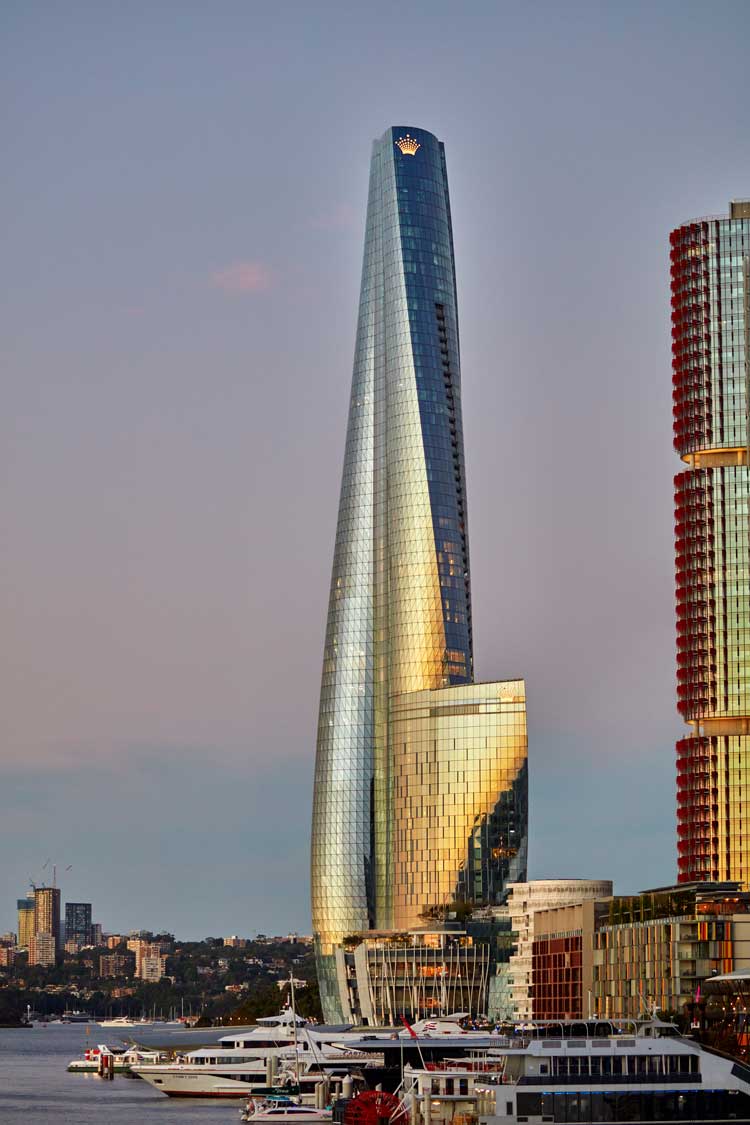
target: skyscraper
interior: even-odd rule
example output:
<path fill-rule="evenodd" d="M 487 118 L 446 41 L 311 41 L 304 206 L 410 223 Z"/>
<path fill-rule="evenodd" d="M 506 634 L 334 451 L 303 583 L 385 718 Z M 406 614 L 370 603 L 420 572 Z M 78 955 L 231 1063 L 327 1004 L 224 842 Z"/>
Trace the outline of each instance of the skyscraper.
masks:
<path fill-rule="evenodd" d="M 49 964 L 54 962 L 54 955 L 60 951 L 60 901 L 61 893 L 58 887 L 39 887 L 34 888 L 34 941 L 30 943 L 29 963 Z M 52 961 L 49 960 L 49 949 L 52 949 Z M 40 938 L 45 938 L 44 942 L 36 942 Z M 36 960 L 39 955 L 44 960 Z"/>
<path fill-rule="evenodd" d="M 373 145 L 358 326 L 324 654 L 318 731 L 312 835 L 312 904 L 321 995 L 327 1019 L 339 1018 L 341 1010 L 335 953 L 344 936 L 374 928 L 410 927 L 454 901 L 498 901 L 508 880 L 525 879 L 527 815 L 525 695 L 524 682 L 473 683 L 473 648 L 457 304 L 450 207 L 443 145 L 432 134 L 412 127 L 392 127 Z"/>
<path fill-rule="evenodd" d="M 65 943 L 74 942 L 81 946 L 92 944 L 92 905 L 88 903 L 77 903 L 67 902 L 65 908 Z"/>
<path fill-rule="evenodd" d="M 35 904 L 34 897 L 28 897 L 17 900 L 18 930 L 18 945 L 20 949 L 28 948 L 31 940 L 34 934 L 34 920 Z"/>
<path fill-rule="evenodd" d="M 731 202 L 729 216 L 689 221 L 673 231 L 670 238 L 673 354 L 674 446 L 687 467 L 675 476 L 678 710 L 693 732 L 677 742 L 678 881 L 733 880 L 750 886 L 750 570 L 748 386 L 750 382 L 749 312 L 750 201 Z"/>
<path fill-rule="evenodd" d="M 51 933 L 58 944 L 60 939 L 60 905 L 61 893 L 59 888 L 55 887 L 38 886 L 34 888 L 34 933 Z"/>

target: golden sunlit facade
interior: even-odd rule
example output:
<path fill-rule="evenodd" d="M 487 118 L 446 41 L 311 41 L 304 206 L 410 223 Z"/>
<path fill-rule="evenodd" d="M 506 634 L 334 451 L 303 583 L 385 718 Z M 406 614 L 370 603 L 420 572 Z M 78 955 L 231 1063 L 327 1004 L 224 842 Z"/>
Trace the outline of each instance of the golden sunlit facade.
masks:
<path fill-rule="evenodd" d="M 393 925 L 398 929 L 412 928 L 457 900 L 475 902 L 496 902 L 509 882 L 517 881 L 526 870 L 526 769 L 527 747 L 525 688 L 522 680 L 409 693 L 391 697 L 391 734 L 393 745 Z"/>
<path fill-rule="evenodd" d="M 522 682 L 513 681 L 514 713 L 494 709 L 505 685 L 473 685 L 472 631 L 458 323 L 450 207 L 443 146 L 431 133 L 413 128 L 391 128 L 373 145 L 358 326 L 323 663 L 314 789 L 311 870 L 312 908 L 321 996 L 327 1020 L 340 1020 L 342 1008 L 334 954 L 348 934 L 415 924 L 420 909 L 458 898 L 480 901 L 499 898 L 513 856 L 525 858 L 526 788 Z M 497 809 L 503 793 L 516 810 L 510 820 L 525 841 L 504 839 L 483 856 L 483 881 L 467 877 L 467 858 L 498 835 Z M 419 858 L 405 858 L 399 840 L 415 815 L 420 822 Z M 466 724 L 448 711 L 460 706 Z M 429 741 L 441 744 L 435 759 Z"/>
<path fill-rule="evenodd" d="M 736 880 L 750 887 L 750 544 L 747 410 L 750 350 L 748 345 L 750 245 L 750 202 L 735 201 L 727 217 L 696 220 L 679 227 L 671 234 L 671 264 L 674 408 L 674 445 L 686 466 L 675 478 L 678 709 L 693 733 L 677 742 L 678 877 L 681 883 L 702 880 Z"/>
<path fill-rule="evenodd" d="M 34 934 L 46 933 L 51 934 L 55 940 L 56 951 L 59 951 L 60 939 L 60 922 L 61 890 L 56 887 L 36 887 L 34 891 Z"/>
<path fill-rule="evenodd" d="M 17 943 L 19 948 L 23 949 L 27 949 L 34 934 L 34 920 L 35 906 L 33 897 L 26 898 L 17 900 Z"/>

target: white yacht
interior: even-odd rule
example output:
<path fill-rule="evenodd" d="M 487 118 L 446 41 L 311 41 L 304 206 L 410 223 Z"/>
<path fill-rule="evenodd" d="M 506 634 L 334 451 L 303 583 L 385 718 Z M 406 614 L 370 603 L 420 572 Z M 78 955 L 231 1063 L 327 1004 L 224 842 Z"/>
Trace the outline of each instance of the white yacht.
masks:
<path fill-rule="evenodd" d="M 308 1076 L 308 1065 L 306 1059 L 297 1061 L 291 1053 L 281 1050 L 248 1052 L 240 1050 L 211 1047 L 190 1052 L 171 1063 L 139 1065 L 132 1068 L 132 1072 L 165 1095 L 172 1097 L 218 1098 L 246 1098 L 251 1094 L 264 1095 L 274 1091 L 296 1093 L 303 1091 L 312 1092 L 321 1079 L 320 1071 Z"/>
<path fill-rule="evenodd" d="M 222 1036 L 216 1046 L 207 1046 L 179 1055 L 174 1062 L 133 1067 L 131 1071 L 169 1097 L 247 1097 L 251 1094 L 262 1095 L 270 1090 L 295 1091 L 305 1100 L 314 1097 L 316 1087 L 325 1078 L 341 1078 L 353 1068 L 364 1069 L 382 1064 L 381 1047 L 394 1046 L 394 1041 L 410 1042 L 416 1039 L 451 1037 L 452 1044 L 458 1038 L 461 1046 L 475 1040 L 487 1043 L 487 1033 L 463 1032 L 457 1025 L 463 1014 L 416 1022 L 413 1027 L 355 1030 L 351 1026 L 331 1027 L 311 1025 L 287 1008 L 277 1016 L 259 1019 L 256 1026 Z"/>
<path fill-rule="evenodd" d="M 166 1095 L 173 1097 L 244 1097 L 274 1093 L 294 1093 L 305 1099 L 314 1098 L 316 1087 L 326 1078 L 346 1075 L 355 1062 L 365 1067 L 372 1064 L 373 1056 L 330 1044 L 330 1036 L 340 1036 L 340 1029 L 333 1029 L 327 1038 L 320 1029 L 314 1037 L 304 1022 L 284 1011 L 281 1016 L 260 1020 L 255 1028 L 223 1036 L 217 1045 L 204 1047 L 178 1056 L 172 1062 L 132 1067 L 132 1072 Z"/>
<path fill-rule="evenodd" d="M 475 1117 L 480 1125 L 513 1125 L 517 1123 L 598 1122 L 626 1121 L 649 1123 L 659 1121 L 707 1122 L 750 1121 L 750 1068 L 681 1036 L 673 1026 L 652 1020 L 618 1026 L 601 1021 L 528 1028 L 530 1035 L 509 1039 L 504 1047 L 483 1053 L 481 1057 L 447 1060 L 424 1070 L 404 1070 L 404 1100 L 414 1125 L 447 1125 L 462 1113 Z"/>
<path fill-rule="evenodd" d="M 332 1110 L 297 1104 L 293 1102 L 275 1102 L 268 1103 L 251 1099 L 245 1109 L 241 1112 L 240 1119 L 246 1122 L 255 1122 L 259 1125 L 273 1125 L 277 1122 L 288 1123 L 292 1125 L 299 1123 L 309 1123 L 315 1125 L 332 1120 Z"/>
<path fill-rule="evenodd" d="M 100 1027 L 104 1028 L 119 1029 L 125 1029 L 147 1027 L 152 1027 L 155 1021 L 145 1017 L 139 1018 L 124 1016 L 120 1016 L 98 1021 Z"/>

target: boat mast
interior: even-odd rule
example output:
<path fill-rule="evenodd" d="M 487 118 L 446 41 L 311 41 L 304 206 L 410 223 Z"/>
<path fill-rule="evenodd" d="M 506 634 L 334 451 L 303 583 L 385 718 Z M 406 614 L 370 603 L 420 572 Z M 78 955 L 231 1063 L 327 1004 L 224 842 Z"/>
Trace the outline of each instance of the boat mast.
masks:
<path fill-rule="evenodd" d="M 296 1083 L 299 1091 L 300 1085 L 300 1076 L 297 1031 L 297 1024 L 295 1004 L 294 979 L 292 970 L 290 970 L 290 998 L 293 1020 L 293 1028 L 295 1056 Z"/>

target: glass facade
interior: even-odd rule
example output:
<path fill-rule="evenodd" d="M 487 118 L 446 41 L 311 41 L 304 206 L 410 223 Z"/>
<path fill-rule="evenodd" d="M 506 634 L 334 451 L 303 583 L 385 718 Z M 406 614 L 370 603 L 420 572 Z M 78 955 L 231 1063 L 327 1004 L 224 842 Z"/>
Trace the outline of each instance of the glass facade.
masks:
<path fill-rule="evenodd" d="M 670 239 L 673 355 L 674 445 L 687 467 L 675 477 L 677 656 L 678 710 L 694 732 L 677 743 L 678 880 L 733 879 L 750 886 L 750 573 L 748 509 L 748 261 L 750 257 L 750 204 L 731 203 L 729 217 L 691 221 L 673 231 Z"/>
<path fill-rule="evenodd" d="M 76 942 L 81 945 L 90 944 L 92 939 L 92 905 L 88 903 L 66 903 L 65 910 L 65 942 Z"/>
<path fill-rule="evenodd" d="M 476 837 L 478 847 L 506 831 L 497 826 L 512 815 L 496 811 L 502 794 L 483 788 L 472 805 L 464 781 L 456 782 L 428 758 L 427 741 L 463 737 L 453 722 L 435 731 L 435 717 L 408 718 L 407 693 L 444 692 L 473 682 L 471 607 L 457 304 L 450 209 L 443 145 L 430 133 L 410 127 L 392 127 L 373 144 L 359 315 L 324 655 L 318 731 L 312 837 L 312 902 L 321 992 L 327 1019 L 340 1016 L 334 952 L 347 934 L 418 923 L 418 909 L 435 896 L 415 885 L 430 865 L 443 864 L 440 883 L 451 894 L 475 894 L 476 878 L 466 876 L 475 817 L 484 823 Z M 478 777 L 481 743 L 496 780 L 511 791 L 507 805 L 518 804 L 513 831 L 525 833 L 525 719 L 522 706 L 513 721 L 498 722 L 500 712 L 482 711 L 487 685 L 476 695 L 477 716 L 465 733 L 471 744 L 472 769 Z M 405 867 L 397 841 L 410 815 L 403 803 L 405 753 L 429 768 L 457 798 L 456 809 L 432 803 L 430 848 L 421 848 L 420 867 Z M 498 892 L 511 856 L 498 854 L 506 845 L 496 844 L 497 856 L 475 861 L 489 894 Z M 392 722 L 396 698 L 402 718 L 398 733 Z M 498 743 L 500 726 L 508 732 L 508 748 Z M 468 837 L 457 844 L 459 825 Z M 523 701 L 523 685 L 512 684 Z M 525 856 L 519 840 L 511 846 Z"/>
<path fill-rule="evenodd" d="M 524 876 L 527 859 L 527 798 L 525 690 L 522 680 L 498 684 L 479 684 L 398 695 L 391 699 L 393 853 L 394 877 L 392 925 L 401 929 L 436 916 L 451 902 L 498 902 L 508 883 Z"/>

